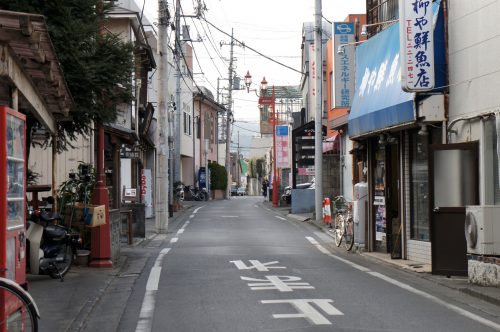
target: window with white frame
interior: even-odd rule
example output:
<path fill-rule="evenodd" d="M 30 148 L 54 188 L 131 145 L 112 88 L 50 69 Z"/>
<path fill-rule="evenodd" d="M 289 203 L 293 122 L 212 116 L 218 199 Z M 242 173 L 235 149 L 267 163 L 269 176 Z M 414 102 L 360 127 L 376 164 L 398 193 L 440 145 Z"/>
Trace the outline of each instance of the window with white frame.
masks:
<path fill-rule="evenodd" d="M 184 113 L 183 121 L 184 127 L 184 134 L 189 135 L 191 135 L 191 116 L 189 113 L 185 112 Z"/>

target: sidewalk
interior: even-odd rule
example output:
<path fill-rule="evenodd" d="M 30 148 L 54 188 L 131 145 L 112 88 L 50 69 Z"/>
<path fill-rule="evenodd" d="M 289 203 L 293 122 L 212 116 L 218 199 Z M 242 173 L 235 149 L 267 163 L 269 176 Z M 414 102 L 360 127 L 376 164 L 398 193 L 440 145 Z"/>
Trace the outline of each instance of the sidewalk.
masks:
<path fill-rule="evenodd" d="M 146 220 L 146 238 L 142 239 L 136 238 L 131 246 L 122 242 L 120 259 L 109 269 L 100 269 L 74 265 L 65 277 L 64 282 L 45 276 L 28 275 L 29 291 L 33 297 L 40 311 L 41 317 L 39 324 L 40 331 L 116 330 L 136 280 L 140 276 L 149 256 L 138 253 L 139 247 L 150 247 L 155 241 L 160 246 L 162 241 L 156 241 L 155 222 L 154 218 Z M 168 234 L 180 227 L 181 218 L 198 205 L 206 204 L 208 202 L 183 202 L 184 207 L 169 219 Z"/>
<path fill-rule="evenodd" d="M 431 274 L 431 265 L 413 261 L 401 259 L 391 259 L 389 254 L 372 252 L 358 251 L 359 254 L 367 259 L 377 260 L 384 263 L 389 266 L 408 271 L 422 278 L 433 282 L 439 285 L 467 294 L 496 305 L 500 306 L 500 288 L 496 287 L 491 287 L 481 286 L 469 283 L 467 277 L 453 277 L 449 278 L 445 276 Z M 307 222 L 317 227 L 325 233 L 333 237 L 331 230 L 326 224 L 322 223 L 313 222 L 313 213 L 295 214 L 289 214 L 290 207 L 273 207 L 271 202 L 265 201 L 263 204 L 286 217 L 294 221 Z"/>

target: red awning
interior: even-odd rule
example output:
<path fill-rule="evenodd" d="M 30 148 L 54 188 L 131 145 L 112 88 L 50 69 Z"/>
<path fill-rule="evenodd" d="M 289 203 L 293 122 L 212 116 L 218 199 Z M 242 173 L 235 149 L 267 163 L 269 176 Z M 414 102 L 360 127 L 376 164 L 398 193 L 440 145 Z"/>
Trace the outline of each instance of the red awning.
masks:
<path fill-rule="evenodd" d="M 322 149 L 323 153 L 329 152 L 332 153 L 338 153 L 340 150 L 340 136 L 341 136 L 339 131 L 334 131 L 334 134 L 323 141 Z"/>

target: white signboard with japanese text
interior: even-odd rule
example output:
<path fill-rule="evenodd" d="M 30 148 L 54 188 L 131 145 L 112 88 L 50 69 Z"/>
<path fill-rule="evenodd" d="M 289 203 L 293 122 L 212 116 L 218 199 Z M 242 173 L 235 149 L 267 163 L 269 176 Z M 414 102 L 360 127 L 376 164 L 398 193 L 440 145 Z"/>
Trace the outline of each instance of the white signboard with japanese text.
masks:
<path fill-rule="evenodd" d="M 276 127 L 276 157 L 277 161 L 276 166 L 278 168 L 290 168 L 290 163 L 289 158 L 290 160 L 289 137 L 289 129 L 288 125 L 280 125 Z"/>
<path fill-rule="evenodd" d="M 433 22 L 432 0 L 399 0 L 400 20 L 400 47 L 402 90 L 409 92 L 415 92 L 433 90 L 435 83 Z"/>
<path fill-rule="evenodd" d="M 354 23 L 344 22 L 335 22 L 333 27 L 334 41 L 333 45 L 334 63 L 334 80 L 332 88 L 333 103 L 333 107 L 350 107 L 355 89 L 355 46 L 351 43 L 355 43 L 355 28 Z M 342 47 L 342 53 L 337 53 L 340 45 L 352 44 Z"/>
<path fill-rule="evenodd" d="M 308 100 L 309 104 L 309 112 L 313 112 L 311 111 L 315 109 L 316 82 L 316 74 L 315 55 L 315 51 L 314 44 L 310 44 L 309 49 L 309 96 Z"/>

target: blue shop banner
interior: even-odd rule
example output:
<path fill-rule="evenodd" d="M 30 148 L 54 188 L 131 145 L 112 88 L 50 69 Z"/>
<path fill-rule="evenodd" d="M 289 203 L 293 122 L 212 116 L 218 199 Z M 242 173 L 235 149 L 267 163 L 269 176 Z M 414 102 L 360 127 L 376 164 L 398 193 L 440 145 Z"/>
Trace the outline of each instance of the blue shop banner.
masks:
<path fill-rule="evenodd" d="M 348 132 L 350 137 L 354 138 L 392 127 L 411 123 L 416 120 L 416 99 L 419 98 L 416 94 L 403 91 L 401 83 L 400 34 L 399 23 L 396 23 L 375 35 L 365 42 L 356 47 L 356 72 L 355 91 L 348 120 Z M 438 52 L 436 64 L 436 83 L 441 85 L 445 70 L 441 62 L 442 55 Z M 435 34 L 441 34 L 440 22 L 437 22 L 440 1 L 435 1 L 433 6 Z M 442 39 L 437 38 L 437 43 Z"/>

